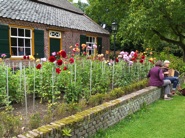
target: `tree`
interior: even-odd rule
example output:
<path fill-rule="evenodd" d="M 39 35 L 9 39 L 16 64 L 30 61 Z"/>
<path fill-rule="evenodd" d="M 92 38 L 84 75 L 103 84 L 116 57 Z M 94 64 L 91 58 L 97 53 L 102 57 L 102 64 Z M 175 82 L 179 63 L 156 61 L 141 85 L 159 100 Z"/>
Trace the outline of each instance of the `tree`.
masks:
<path fill-rule="evenodd" d="M 131 43 L 137 44 L 141 43 L 145 47 L 152 47 L 155 49 L 161 46 L 161 43 L 168 43 L 170 46 L 173 45 L 182 49 L 184 54 L 183 59 L 185 62 L 185 4 L 185 0 L 116 0 L 118 1 L 112 0 L 89 0 L 90 4 L 87 10 L 88 15 L 92 18 L 98 22 L 105 22 L 110 25 L 115 19 L 119 24 L 119 29 L 117 35 L 120 39 L 122 44 L 133 42 Z"/>
<path fill-rule="evenodd" d="M 84 12 L 85 12 L 85 9 L 90 5 L 86 3 L 85 3 L 80 0 L 77 1 L 79 2 L 75 3 L 72 1 L 74 0 L 68 0 L 68 1 L 73 3 L 74 6 L 80 9 Z"/>

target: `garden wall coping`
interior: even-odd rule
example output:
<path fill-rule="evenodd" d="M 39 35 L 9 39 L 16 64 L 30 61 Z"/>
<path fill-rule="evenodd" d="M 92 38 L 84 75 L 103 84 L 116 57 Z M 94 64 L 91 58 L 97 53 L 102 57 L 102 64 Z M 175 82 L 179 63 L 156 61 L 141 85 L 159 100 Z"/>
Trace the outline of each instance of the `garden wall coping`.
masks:
<path fill-rule="evenodd" d="M 49 124 L 27 132 L 23 134 L 17 136 L 17 138 L 69 138 L 67 137 L 76 138 L 85 138 L 91 136 L 101 129 L 105 129 L 110 126 L 118 122 L 127 116 L 137 111 L 142 108 L 144 104 L 149 104 L 159 99 L 161 95 L 161 88 L 151 86 L 132 93 L 119 98 L 115 100 L 112 100 L 108 102 L 106 102 L 100 105 L 86 110 L 81 112 L 75 113 L 77 114 L 62 119 L 51 123 Z M 64 136 L 62 131 L 66 129 L 70 129 L 71 131 L 71 136 Z"/>

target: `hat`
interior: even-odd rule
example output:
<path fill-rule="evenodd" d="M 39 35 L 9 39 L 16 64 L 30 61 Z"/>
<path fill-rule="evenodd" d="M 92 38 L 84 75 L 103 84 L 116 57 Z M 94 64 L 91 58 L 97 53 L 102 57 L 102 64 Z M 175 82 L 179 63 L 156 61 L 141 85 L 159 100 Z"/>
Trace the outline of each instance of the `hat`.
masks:
<path fill-rule="evenodd" d="M 165 59 L 164 64 L 170 64 L 170 61 L 166 60 Z"/>

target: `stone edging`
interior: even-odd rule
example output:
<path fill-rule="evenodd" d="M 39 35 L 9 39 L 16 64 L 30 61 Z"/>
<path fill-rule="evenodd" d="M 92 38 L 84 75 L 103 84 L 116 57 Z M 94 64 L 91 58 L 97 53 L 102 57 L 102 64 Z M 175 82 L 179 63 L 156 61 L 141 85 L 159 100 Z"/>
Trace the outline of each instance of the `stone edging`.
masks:
<path fill-rule="evenodd" d="M 68 138 L 67 136 L 63 136 L 63 132 L 62 131 L 66 129 L 70 129 L 71 131 L 71 138 L 85 138 L 91 136 L 101 129 L 105 129 L 114 124 L 118 122 L 127 116 L 141 109 L 144 104 L 149 104 L 159 99 L 161 95 L 161 90 L 160 88 L 152 87 L 152 86 L 124 96 L 115 100 L 110 101 L 104 103 L 100 105 L 86 110 L 78 113 L 76 114 L 62 119 L 51 123 L 28 132 L 24 134 L 18 135 L 17 138 Z"/>

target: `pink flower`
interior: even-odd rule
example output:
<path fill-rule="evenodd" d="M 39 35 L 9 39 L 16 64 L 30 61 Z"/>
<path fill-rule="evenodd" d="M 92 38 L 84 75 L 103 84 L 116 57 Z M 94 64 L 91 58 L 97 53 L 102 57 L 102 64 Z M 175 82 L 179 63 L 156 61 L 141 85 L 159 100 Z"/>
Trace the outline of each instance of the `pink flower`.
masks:
<path fill-rule="evenodd" d="M 85 52 L 83 52 L 83 54 L 85 57 L 87 53 Z"/>
<path fill-rule="evenodd" d="M 73 52 L 76 52 L 76 48 L 73 48 Z"/>
<path fill-rule="evenodd" d="M 52 56 L 56 56 L 57 53 L 56 52 L 52 52 Z"/>
<path fill-rule="evenodd" d="M 74 63 L 74 59 L 72 58 L 70 58 L 69 61 L 71 64 Z"/>
<path fill-rule="evenodd" d="M 76 42 L 75 47 L 78 47 L 79 45 L 79 43 L 77 43 Z"/>
<path fill-rule="evenodd" d="M 133 51 L 131 51 L 130 55 L 133 56 L 134 56 L 135 52 Z"/>
<path fill-rule="evenodd" d="M 5 54 L 1 54 L 1 57 L 4 58 L 8 55 Z"/>
<path fill-rule="evenodd" d="M 121 50 L 120 55 L 124 55 L 124 53 L 126 52 L 122 51 Z"/>
<path fill-rule="evenodd" d="M 76 55 L 72 54 L 70 55 L 73 57 Z"/>
<path fill-rule="evenodd" d="M 87 49 L 92 49 L 92 47 L 91 46 L 87 46 Z"/>
<path fill-rule="evenodd" d="M 133 61 L 129 61 L 129 66 L 132 66 L 133 65 Z"/>
<path fill-rule="evenodd" d="M 97 45 L 94 44 L 93 47 L 95 50 L 97 47 Z"/>

